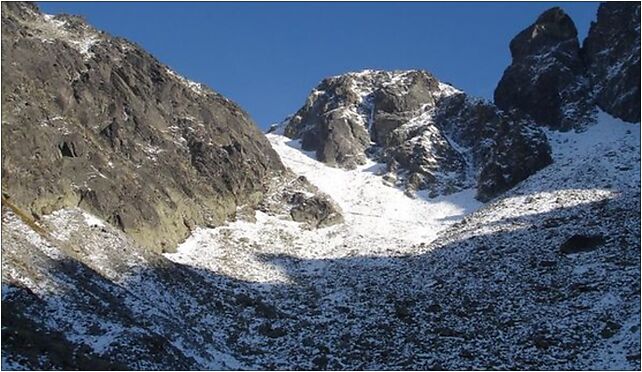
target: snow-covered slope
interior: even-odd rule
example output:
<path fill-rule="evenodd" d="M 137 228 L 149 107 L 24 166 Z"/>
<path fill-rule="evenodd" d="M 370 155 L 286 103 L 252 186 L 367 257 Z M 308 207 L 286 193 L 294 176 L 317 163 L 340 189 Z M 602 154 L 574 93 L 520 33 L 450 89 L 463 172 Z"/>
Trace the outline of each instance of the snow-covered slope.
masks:
<path fill-rule="evenodd" d="M 291 221 L 283 216 L 276 216 L 257 211 L 255 223 L 241 220 L 224 227 L 215 229 L 198 229 L 175 253 L 166 256 L 175 261 L 217 271 L 223 274 L 250 281 L 288 282 L 288 278 L 279 270 L 261 263 L 257 256 L 274 255 L 285 255 L 302 260 L 331 259 L 380 256 L 389 257 L 422 253 L 438 233 L 482 205 L 474 199 L 475 191 L 471 189 L 445 197 L 428 199 L 425 192 L 420 192 L 416 199 L 409 198 L 402 190 L 384 184 L 378 174 L 386 165 L 370 161 L 352 171 L 331 167 L 314 159 L 313 154 L 300 150 L 300 142 L 275 134 L 268 134 L 268 138 L 285 163 L 297 174 L 305 177 L 321 191 L 331 196 L 341 208 L 345 222 L 328 228 L 313 230 L 302 229 L 299 223 Z"/>
<path fill-rule="evenodd" d="M 220 293 L 213 276 L 202 275 L 188 268 L 183 268 L 139 247 L 121 231 L 79 209 L 63 209 L 43 218 L 40 222 L 26 220 L 9 207 L 10 202 L 3 200 L 2 217 L 2 319 L 3 331 L 2 366 L 3 370 L 66 369 L 108 370 L 113 369 L 237 369 L 245 367 L 229 354 L 221 351 L 226 349 L 222 340 L 211 340 L 206 348 L 201 347 L 204 338 L 215 332 L 216 324 L 207 321 L 216 304 L 207 302 L 213 292 Z"/>
<path fill-rule="evenodd" d="M 345 213 L 345 224 L 313 232 L 298 229 L 297 224 L 258 212 L 256 222 L 239 221 L 222 228 L 198 231 L 174 254 L 165 256 L 175 261 L 261 285 L 261 294 L 280 309 L 298 309 L 296 317 L 269 323 L 277 331 L 276 348 L 266 345 L 271 354 L 253 360 L 260 365 L 305 366 L 336 368 L 574 368 L 639 368 L 639 283 L 640 126 L 620 122 L 601 112 L 598 123 L 582 133 L 547 132 L 556 162 L 517 186 L 504 197 L 478 210 L 473 189 L 439 199 L 408 198 L 400 190 L 385 186 L 375 174 L 383 164 L 370 163 L 350 171 L 328 167 L 300 149 L 300 143 L 273 133 L 268 137 L 285 164 L 335 199 Z M 560 246 L 573 235 L 603 238 L 597 250 L 572 254 L 560 254 Z"/>
<path fill-rule="evenodd" d="M 431 247 L 436 254 L 419 259 L 424 276 L 443 280 L 438 297 L 459 293 L 465 300 L 450 301 L 453 310 L 469 301 L 474 302 L 477 309 L 489 307 L 494 310 L 464 319 L 459 325 L 468 332 L 478 324 L 486 325 L 499 320 L 495 338 L 486 347 L 506 356 L 504 368 L 515 369 L 640 369 L 640 126 L 628 124 L 600 112 L 597 124 L 578 134 L 547 132 L 552 145 L 555 163 L 526 180 L 499 200 L 481 209 L 447 232 Z"/>
<path fill-rule="evenodd" d="M 276 212 L 259 212 L 217 228 L 196 230 L 175 253 L 162 256 L 141 249 L 121 232 L 77 209 L 66 209 L 42 218 L 37 229 L 3 202 L 2 247 L 3 316 L 3 369 L 79 366 L 90 369 L 122 368 L 151 369 L 273 369 L 569 369 L 602 368 L 639 369 L 640 305 L 640 126 L 623 123 L 601 113 L 600 122 L 581 133 L 546 132 L 553 146 L 554 164 L 531 176 L 498 200 L 483 206 L 474 200 L 474 189 L 436 199 L 406 197 L 400 189 L 386 186 L 376 174 L 382 164 L 370 163 L 351 171 L 328 167 L 299 149 L 299 144 L 277 134 L 268 137 L 284 163 L 334 199 L 343 211 L 345 222 L 314 231 Z M 58 349 L 50 349 L 44 339 L 55 339 Z M 27 345 L 35 343 L 44 350 L 34 353 Z M 592 244 L 570 244 L 585 237 Z"/>

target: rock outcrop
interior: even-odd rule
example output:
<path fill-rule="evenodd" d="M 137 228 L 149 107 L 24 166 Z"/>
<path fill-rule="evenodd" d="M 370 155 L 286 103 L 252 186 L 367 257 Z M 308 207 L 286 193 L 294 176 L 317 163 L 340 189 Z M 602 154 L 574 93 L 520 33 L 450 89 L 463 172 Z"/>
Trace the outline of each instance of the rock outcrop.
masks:
<path fill-rule="evenodd" d="M 510 43 L 512 63 L 506 70 L 494 93 L 495 105 L 504 110 L 518 110 L 529 115 L 540 125 L 559 130 L 582 129 L 595 120 L 596 106 L 614 116 L 630 122 L 640 122 L 640 5 L 636 3 L 609 2 L 600 4 L 596 22 L 592 23 L 589 33 L 581 49 L 577 36 L 577 31 L 571 18 L 561 9 L 556 7 L 546 11 L 530 26 L 518 34 Z"/>
<path fill-rule="evenodd" d="M 325 79 L 309 96 L 304 106 L 295 115 L 281 123 L 285 136 L 301 140 L 303 150 L 316 151 L 317 160 L 350 169 L 365 163 L 367 156 L 387 164 L 387 172 L 384 176 L 384 182 L 405 188 L 411 196 L 418 190 L 427 190 L 429 197 L 449 194 L 477 185 L 479 200 L 488 200 L 550 163 L 550 149 L 542 132 L 532 126 L 527 119 L 503 113 L 490 103 L 472 99 L 451 86 L 441 82 L 425 71 L 366 71 Z"/>
<path fill-rule="evenodd" d="M 220 224 L 242 204 L 255 205 L 261 201 L 269 179 L 284 169 L 277 155 L 246 113 L 226 98 L 204 86 L 181 77 L 134 44 L 96 30 L 77 17 L 42 15 L 34 5 L 22 3 L 2 3 L 2 176 L 3 190 L 13 201 L 37 216 L 65 207 L 80 206 L 119 227 L 147 247 L 157 251 L 171 250 L 186 237 L 193 226 Z"/>
<path fill-rule="evenodd" d="M 371 85 L 384 77 L 377 74 L 360 79 L 360 76 L 347 74 L 323 80 L 312 92 L 301 109 L 284 124 L 284 134 L 289 137 L 300 139 L 304 150 L 309 151 L 315 151 L 317 159 L 326 163 L 352 169 L 365 163 L 365 150 L 370 144 L 370 136 L 368 132 L 369 107 L 372 93 L 370 89 L 362 89 Z"/>
<path fill-rule="evenodd" d="M 589 83 L 585 76 L 585 70 L 575 25 L 571 19 L 561 8 L 555 7 L 541 14 L 534 23 L 519 33 L 509 44 L 513 62 L 505 71 L 494 93 L 494 103 L 504 111 L 518 110 L 531 116 L 537 124 L 554 129 L 567 130 L 580 128 L 594 120 L 594 112 Z"/>
<path fill-rule="evenodd" d="M 486 101 L 472 99 L 464 94 L 456 94 L 444 100 L 435 118 L 447 135 L 461 149 L 467 149 L 468 161 L 471 165 L 477 191 L 477 199 L 487 201 L 509 189 L 539 170 L 552 163 L 551 148 L 544 133 L 533 124 L 531 120 L 515 112 L 505 113 Z"/>
<path fill-rule="evenodd" d="M 279 216 L 279 218 L 289 218 L 294 221 L 303 223 L 308 228 L 319 228 L 326 227 L 340 223 L 344 221 L 341 209 L 329 196 L 319 191 L 318 188 L 310 183 L 305 176 L 297 176 L 293 173 L 289 171 L 280 177 L 272 180 L 265 197 L 259 205 L 257 209 L 271 216 Z"/>
<path fill-rule="evenodd" d="M 303 193 L 294 193 L 289 201 L 293 206 L 290 212 L 291 216 L 294 221 L 307 223 L 312 227 L 323 227 L 333 225 L 343 221 L 342 215 L 338 212 L 338 207 L 329 198 L 317 195 L 310 196 Z"/>
<path fill-rule="evenodd" d="M 629 122 L 640 122 L 640 4 L 635 2 L 609 2 L 600 4 L 597 16 L 597 21 L 592 23 L 589 33 L 583 44 L 583 51 L 588 75 L 591 82 L 597 103 L 605 112 Z"/>

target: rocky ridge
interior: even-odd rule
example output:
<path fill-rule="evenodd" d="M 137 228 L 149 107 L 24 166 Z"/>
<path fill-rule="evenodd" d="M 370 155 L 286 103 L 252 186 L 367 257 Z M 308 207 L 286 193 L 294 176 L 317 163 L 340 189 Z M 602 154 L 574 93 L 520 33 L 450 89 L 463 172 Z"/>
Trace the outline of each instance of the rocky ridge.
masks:
<path fill-rule="evenodd" d="M 450 194 L 474 186 L 479 188 L 479 200 L 488 200 L 509 188 L 550 163 L 550 150 L 542 133 L 524 118 L 501 112 L 490 103 L 471 98 L 449 85 L 441 82 L 425 71 L 400 71 L 392 72 L 367 70 L 326 79 L 310 94 L 304 106 L 292 117 L 279 125 L 286 136 L 300 140 L 303 150 L 316 151 L 316 158 L 325 163 L 351 169 L 365 162 L 366 156 L 387 164 L 385 182 L 402 187 L 411 195 L 418 190 L 428 190 L 431 197 Z"/>
<path fill-rule="evenodd" d="M 592 83 L 597 104 L 605 111 L 626 121 L 633 122 L 640 122 L 640 4 L 633 2 L 609 2 L 600 4 L 597 16 L 597 21 L 592 23 L 589 33 L 583 44 L 583 53 L 589 78 Z"/>
<path fill-rule="evenodd" d="M 518 34 L 509 44 L 513 62 L 505 71 L 494 93 L 494 103 L 503 110 L 519 110 L 531 116 L 536 123 L 560 130 L 568 130 L 582 127 L 594 120 L 594 112 L 588 80 L 585 76 L 585 68 L 581 55 L 581 50 L 575 25 L 569 16 L 560 8 L 555 7 L 545 12 L 530 26 Z"/>
<path fill-rule="evenodd" d="M 287 179 L 286 172 L 277 155 L 246 113 L 235 104 L 205 86 L 183 78 L 137 46 L 123 39 L 112 37 L 91 27 L 78 17 L 62 15 L 54 16 L 41 14 L 34 5 L 23 3 L 2 3 L 2 60 L 5 67 L 2 71 L 2 137 L 5 144 L 2 151 L 2 171 L 3 192 L 36 217 L 64 208 L 77 206 L 93 213 L 120 228 L 148 248 L 157 251 L 173 250 L 196 226 L 215 226 L 234 216 L 238 206 L 254 208 L 261 202 L 274 179 Z"/>
<path fill-rule="evenodd" d="M 636 3 L 610 2 L 600 5 L 596 21 L 592 23 L 588 36 L 581 46 L 577 34 L 577 30 L 571 18 L 559 7 L 552 8 L 543 13 L 534 23 L 519 33 L 510 43 L 512 62 L 505 71 L 494 93 L 494 103 L 503 110 L 518 110 L 529 115 L 537 124 L 559 130 L 582 130 L 595 120 L 596 106 L 618 118 L 631 122 L 640 122 L 640 5 Z"/>

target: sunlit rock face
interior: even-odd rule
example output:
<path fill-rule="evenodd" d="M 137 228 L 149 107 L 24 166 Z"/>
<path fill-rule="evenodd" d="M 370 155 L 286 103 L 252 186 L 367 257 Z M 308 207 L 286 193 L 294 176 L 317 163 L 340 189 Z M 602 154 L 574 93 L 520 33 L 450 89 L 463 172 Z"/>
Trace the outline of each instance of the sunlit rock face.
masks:
<path fill-rule="evenodd" d="M 284 135 L 300 140 L 303 150 L 315 151 L 317 159 L 327 164 L 352 169 L 365 163 L 367 157 L 386 164 L 385 182 L 401 187 L 411 196 L 418 190 L 426 190 L 431 197 L 450 194 L 472 187 L 478 187 L 480 200 L 489 200 L 550 163 L 550 151 L 542 132 L 517 113 L 502 113 L 491 103 L 471 98 L 462 92 L 440 81 L 425 71 L 367 71 L 327 78 L 311 92 L 303 107 L 294 115 L 282 123 Z"/>
<path fill-rule="evenodd" d="M 259 203 L 270 179 L 284 170 L 279 158 L 250 118 L 240 107 L 205 86 L 182 78 L 138 46 L 95 29 L 78 17 L 42 15 L 35 5 L 20 3 L 2 3 L 2 58 L 7 68 L 2 68 L 2 174 L 3 190 L 16 202 L 38 216 L 60 208 L 81 206 L 122 229 L 148 248 L 160 251 L 174 249 L 195 226 L 221 224 L 234 213 L 238 205 Z"/>

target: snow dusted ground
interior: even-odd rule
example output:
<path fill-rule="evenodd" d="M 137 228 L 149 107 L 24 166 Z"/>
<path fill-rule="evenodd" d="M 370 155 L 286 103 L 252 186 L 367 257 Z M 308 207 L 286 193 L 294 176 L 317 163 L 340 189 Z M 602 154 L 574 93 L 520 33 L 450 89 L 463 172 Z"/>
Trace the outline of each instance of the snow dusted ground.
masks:
<path fill-rule="evenodd" d="M 467 271 L 473 267 L 477 279 L 464 285 L 473 299 L 483 301 L 485 292 L 503 293 L 493 305 L 506 309 L 501 318 L 518 320 L 526 329 L 513 325 L 515 333 L 525 332 L 512 341 L 506 341 L 506 332 L 498 342 L 519 345 L 519 340 L 532 338 L 534 346 L 523 360 L 523 367 L 543 366 L 555 369 L 592 369 L 627 370 L 640 369 L 640 125 L 621 122 L 600 111 L 598 122 L 581 133 L 548 131 L 547 135 L 552 146 L 554 163 L 523 182 L 446 232 L 433 245 L 435 256 L 420 258 L 425 277 L 440 277 L 439 270 Z M 566 239 L 576 234 L 605 237 L 605 244 L 595 251 L 564 255 L 558 249 Z M 474 264 L 482 259 L 493 263 L 487 268 Z M 449 284 L 451 289 L 462 285 L 461 278 Z M 514 358 L 521 353 L 513 350 Z M 531 318 L 524 323 L 523 316 Z"/>
<path fill-rule="evenodd" d="M 639 346 L 639 269 L 640 126 L 624 123 L 600 112 L 599 123 L 580 133 L 547 132 L 555 162 L 484 208 L 473 198 L 474 189 L 436 199 L 406 197 L 400 190 L 384 185 L 377 174 L 382 165 L 370 163 L 351 171 L 328 167 L 299 149 L 298 143 L 275 133 L 267 136 L 285 164 L 329 195 L 342 207 L 346 223 L 321 230 L 302 230 L 297 223 L 257 212 L 257 222 L 238 221 L 215 229 L 200 229 L 174 253 L 166 255 L 170 260 L 250 282 L 273 285 L 259 290 L 278 307 L 293 308 L 310 294 L 296 286 L 312 287 L 321 300 L 317 305 L 321 315 L 301 315 L 313 323 L 323 320 L 342 323 L 346 333 L 331 325 L 321 340 L 370 340 L 365 345 L 380 351 L 395 349 L 395 358 L 385 359 L 379 354 L 370 354 L 370 363 L 359 363 L 331 348 L 328 363 L 336 368 L 352 367 L 365 368 L 395 367 L 494 368 L 637 368 L 639 361 L 634 355 Z M 598 252 L 559 257 L 559 247 L 568 237 L 578 233 L 606 235 L 608 244 Z M 602 344 L 591 335 L 608 334 L 602 327 L 622 323 L 617 333 Z M 396 317 L 407 323 L 405 312 L 412 312 L 414 341 L 409 342 L 406 327 L 395 323 Z M 612 263 L 616 240 L 622 247 L 615 268 Z M 268 358 L 271 362 L 284 367 L 289 363 Z"/>
<path fill-rule="evenodd" d="M 331 196 L 341 208 L 344 215 L 345 223 L 317 230 L 302 229 L 301 224 L 286 219 L 281 216 L 271 216 L 257 210 L 257 222 L 239 221 L 214 229 L 199 229 L 173 254 L 165 255 L 171 260 L 212 270 L 240 279 L 262 282 L 267 281 L 288 282 L 288 278 L 277 269 L 261 263 L 255 257 L 259 255 L 286 255 L 304 260 L 378 256 L 391 257 L 421 253 L 429 243 L 437 237 L 438 233 L 459 220 L 465 215 L 479 208 L 483 204 L 474 199 L 475 190 L 471 189 L 445 197 L 428 199 L 424 192 L 419 192 L 416 200 L 407 196 L 398 188 L 385 185 L 379 173 L 386 166 L 371 161 L 353 170 L 346 170 L 328 166 L 314 159 L 314 155 L 300 150 L 298 142 L 277 134 L 267 134 L 269 139 L 284 163 L 298 175 L 304 176 L 321 191 Z M 220 244 L 221 240 L 241 242 L 237 245 Z"/>
<path fill-rule="evenodd" d="M 34 321 L 28 328 L 42 330 L 65 350 L 84 350 L 81 354 L 118 361 L 138 369 L 574 369 L 640 369 L 640 125 L 625 124 L 601 114 L 601 122 L 582 133 L 548 132 L 556 162 L 529 178 L 503 196 L 483 206 L 473 199 L 473 189 L 441 199 L 409 198 L 400 190 L 383 184 L 375 163 L 350 171 L 327 167 L 298 149 L 296 142 L 275 134 L 268 137 L 286 165 L 333 198 L 343 210 L 345 223 L 313 231 L 280 215 L 256 212 L 256 222 L 240 219 L 214 229 L 197 229 L 176 253 L 159 256 L 139 248 L 122 232 L 79 209 L 61 210 L 41 219 L 50 236 L 39 235 L 3 206 L 2 241 L 3 306 Z M 21 345 L 20 338 L 3 330 L 3 369 L 60 365 L 60 355 L 45 352 L 35 363 Z M 592 250 L 570 254 L 560 253 L 560 247 L 571 235 L 601 235 L 604 243 Z M 19 335 L 25 319 L 4 320 L 2 326 Z M 7 343 L 14 346 L 13 353 L 5 352 Z"/>
<path fill-rule="evenodd" d="M 212 299 L 211 294 L 200 294 L 196 286 L 202 286 L 218 292 L 216 284 L 186 268 L 174 267 L 160 256 L 142 249 L 122 232 L 94 216 L 77 208 L 60 210 L 44 217 L 40 224 L 46 232 L 38 234 L 20 218 L 3 206 L 2 221 L 2 307 L 14 316 L 3 316 L 3 348 L 2 369 L 14 370 L 48 369 L 64 367 L 71 361 L 82 369 L 122 369 L 125 365 L 132 369 L 155 370 L 172 368 L 181 369 L 242 369 L 243 365 L 215 345 L 221 341 L 211 341 L 206 348 L 201 347 L 203 334 L 209 334 L 198 327 L 184 328 L 185 324 L 192 322 L 210 330 L 217 328 L 206 321 L 213 309 L 197 306 L 196 302 L 208 304 L 200 295 Z M 27 342 L 38 344 L 31 348 L 42 348 L 34 361 Z M 35 340 L 24 336 L 24 327 L 29 332 L 44 332 Z M 18 352 L 8 353 L 4 347 L 10 343 Z M 190 278 L 183 283 L 175 281 L 176 277 Z M 47 341 L 57 344 L 56 349 L 46 346 Z M 196 315 L 199 321 L 189 320 Z M 89 359 L 83 366 L 83 358 Z"/>
<path fill-rule="evenodd" d="M 475 190 L 470 189 L 444 197 L 429 198 L 424 191 L 419 191 L 416 199 L 410 198 L 397 188 L 384 184 L 380 175 L 386 166 L 372 161 L 351 171 L 328 166 L 316 160 L 314 153 L 301 150 L 299 141 L 274 133 L 266 135 L 284 163 L 298 175 L 304 176 L 313 184 L 336 201 L 343 211 L 345 223 L 327 228 L 316 230 L 302 229 L 300 224 L 279 216 L 273 216 L 257 211 L 257 223 L 241 220 L 213 229 L 199 228 L 175 253 L 165 255 L 173 261 L 213 270 L 236 278 L 261 282 L 265 281 L 288 282 L 283 273 L 260 262 L 256 257 L 262 255 L 286 255 L 303 259 L 334 259 L 346 257 L 403 256 L 425 252 L 429 244 L 443 231 L 484 205 L 474 198 Z M 611 117 L 600 111 L 598 123 L 582 133 L 547 131 L 552 147 L 555 164 L 514 189 L 504 203 L 521 206 L 526 198 L 544 199 L 550 202 L 525 212 L 512 206 L 501 214 L 488 215 L 488 223 L 507 217 L 505 213 L 539 214 L 549 212 L 561 206 L 554 203 L 558 195 L 581 194 L 582 198 L 570 197 L 562 204 L 566 208 L 614 197 L 619 189 L 634 187 L 639 181 L 639 164 L 630 172 L 621 172 L 622 165 L 617 160 L 624 152 L 627 159 L 634 156 L 640 142 L 639 128 Z M 239 245 L 220 244 L 220 240 L 241 242 Z M 565 189 L 560 182 L 566 184 L 569 189 Z"/>

